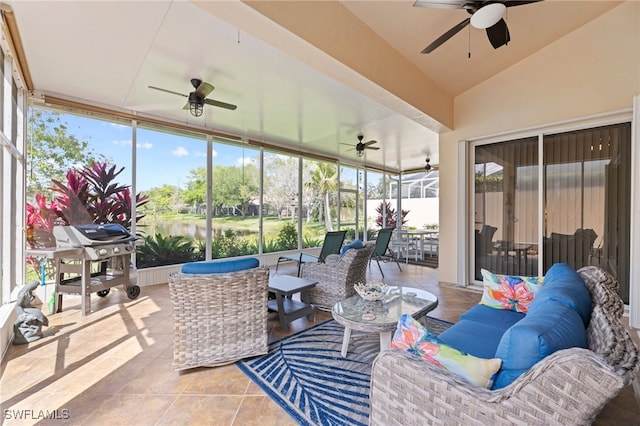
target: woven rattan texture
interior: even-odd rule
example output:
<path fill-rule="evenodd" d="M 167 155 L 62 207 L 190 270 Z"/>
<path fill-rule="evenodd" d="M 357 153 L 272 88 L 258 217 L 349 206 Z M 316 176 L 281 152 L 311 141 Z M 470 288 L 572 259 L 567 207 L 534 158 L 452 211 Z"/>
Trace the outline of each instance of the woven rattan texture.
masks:
<path fill-rule="evenodd" d="M 579 270 L 591 292 L 594 309 L 588 331 L 589 349 L 575 348 L 558 351 L 539 362 L 508 387 L 492 391 L 472 385 L 456 375 L 422 360 L 404 351 L 384 351 L 375 359 L 372 368 L 370 400 L 371 404 L 370 425 L 423 425 L 427 424 L 502 425 L 559 425 L 590 424 L 605 405 L 630 381 L 638 367 L 638 349 L 620 321 L 619 312 L 608 310 L 621 304 L 614 302 L 600 303 L 615 295 L 614 287 L 600 269 L 590 267 Z M 594 287 L 605 287 L 595 291 Z"/>
<path fill-rule="evenodd" d="M 367 243 L 363 249 L 350 249 L 341 257 L 337 255 L 328 255 L 324 263 L 304 263 L 301 275 L 304 278 L 318 281 L 317 285 L 308 291 L 310 302 L 319 309 L 330 311 L 335 303 L 355 294 L 354 284 L 361 282 L 366 282 L 367 265 L 375 247 L 374 243 Z"/>
<path fill-rule="evenodd" d="M 169 276 L 169 287 L 174 315 L 174 358 L 173 365 L 176 370 L 205 366 L 217 366 L 231 363 L 244 358 L 267 353 L 268 332 L 267 327 L 267 300 L 269 269 L 262 267 L 243 271 L 221 274 L 190 274 L 174 273 Z"/>

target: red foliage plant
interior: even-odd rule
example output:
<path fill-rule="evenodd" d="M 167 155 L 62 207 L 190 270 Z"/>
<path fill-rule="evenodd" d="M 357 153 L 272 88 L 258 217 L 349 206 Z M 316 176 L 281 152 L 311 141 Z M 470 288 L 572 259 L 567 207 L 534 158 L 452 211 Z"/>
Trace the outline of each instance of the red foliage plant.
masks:
<path fill-rule="evenodd" d="M 129 186 L 117 184 L 113 181 L 124 170 L 124 166 L 116 171 L 116 165 L 109 167 L 107 163 L 95 163 L 77 170 L 71 169 L 66 174 L 66 182 L 61 182 L 52 178 L 53 200 L 47 205 L 46 197 L 38 192 L 35 197 L 36 201 L 35 205 L 27 203 L 26 207 L 27 243 L 32 248 L 54 247 L 55 241 L 52 233 L 54 225 L 69 225 L 117 223 L 131 230 L 132 220 L 138 221 L 145 216 L 136 214 L 132 218 L 132 200 Z M 135 209 L 139 208 L 148 201 L 148 197 L 137 193 L 135 201 Z"/>
<path fill-rule="evenodd" d="M 395 209 L 392 208 L 390 202 L 381 202 L 379 206 L 376 209 L 378 216 L 376 220 L 376 224 L 382 228 L 388 228 L 386 227 L 396 228 L 398 219 L 398 215 Z M 401 224 L 406 224 L 406 217 L 410 210 L 401 210 Z M 383 216 L 384 218 L 384 224 L 383 221 Z"/>

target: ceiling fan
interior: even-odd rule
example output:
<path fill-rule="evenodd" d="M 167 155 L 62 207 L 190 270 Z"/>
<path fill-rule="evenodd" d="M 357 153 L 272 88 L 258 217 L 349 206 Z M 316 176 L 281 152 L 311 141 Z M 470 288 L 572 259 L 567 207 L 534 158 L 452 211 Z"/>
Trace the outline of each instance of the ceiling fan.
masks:
<path fill-rule="evenodd" d="M 207 98 L 208 95 L 214 90 L 214 86 L 199 79 L 194 78 L 190 80 L 195 90 L 189 93 L 188 95 L 170 90 L 153 86 L 147 86 L 151 89 L 157 90 L 189 98 L 183 109 L 190 110 L 191 114 L 197 117 L 201 116 L 203 113 L 203 108 L 205 104 L 231 110 L 234 110 L 238 107 L 235 105 Z"/>
<path fill-rule="evenodd" d="M 428 155 L 425 160 L 425 164 L 424 169 L 426 173 L 428 173 L 432 171 L 437 171 L 439 170 L 439 166 L 437 165 L 433 165 L 432 166 L 430 157 Z"/>
<path fill-rule="evenodd" d="M 376 150 L 381 149 L 378 147 L 371 146 L 379 142 L 372 140 L 366 142 L 362 142 L 364 138 L 363 134 L 358 134 L 357 138 L 359 142 L 351 149 L 355 149 L 358 157 L 362 157 L 363 156 L 366 149 L 371 150 Z M 351 146 L 351 144 L 348 144 L 344 143 L 341 145 L 347 145 Z"/>
<path fill-rule="evenodd" d="M 464 9 L 472 16 L 467 18 L 446 32 L 420 52 L 427 54 L 433 51 L 452 37 L 468 25 L 470 24 L 476 28 L 485 29 L 490 42 L 495 49 L 507 44 L 510 40 L 510 37 L 507 25 L 503 18 L 506 8 L 538 2 L 543 0 L 468 0 L 416 0 L 413 6 L 418 7 L 436 8 L 457 9 Z"/>

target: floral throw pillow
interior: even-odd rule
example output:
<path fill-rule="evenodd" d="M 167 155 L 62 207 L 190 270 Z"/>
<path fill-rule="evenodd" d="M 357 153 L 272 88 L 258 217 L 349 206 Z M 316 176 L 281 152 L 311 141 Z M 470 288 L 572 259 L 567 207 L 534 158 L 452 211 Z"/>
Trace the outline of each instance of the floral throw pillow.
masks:
<path fill-rule="evenodd" d="M 400 319 L 395 333 L 391 343 L 391 348 L 405 350 L 418 356 L 430 363 L 439 366 L 456 374 L 473 384 L 490 389 L 502 362 L 500 358 L 488 359 L 479 358 L 462 352 L 445 344 L 435 335 L 408 314 L 403 314 Z"/>
<path fill-rule="evenodd" d="M 541 288 L 544 277 L 512 276 L 496 274 L 481 268 L 481 273 L 483 277 L 484 290 L 480 303 L 493 308 L 500 309 L 510 310 L 526 314 L 536 292 Z"/>

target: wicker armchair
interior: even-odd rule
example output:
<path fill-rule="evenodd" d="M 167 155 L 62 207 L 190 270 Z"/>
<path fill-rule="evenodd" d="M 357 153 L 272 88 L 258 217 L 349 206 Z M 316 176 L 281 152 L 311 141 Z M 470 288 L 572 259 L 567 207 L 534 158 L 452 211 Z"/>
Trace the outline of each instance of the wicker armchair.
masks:
<path fill-rule="evenodd" d="M 231 363 L 244 358 L 267 353 L 267 341 L 268 337 L 267 324 L 267 299 L 269 272 L 268 268 L 260 267 L 236 272 L 215 274 L 192 274 L 174 273 L 169 276 L 169 286 L 174 315 L 174 369 L 179 370 L 203 366 L 212 367 Z"/>
<path fill-rule="evenodd" d="M 588 349 L 575 348 L 558 351 L 542 360 L 507 387 L 494 391 L 474 386 L 458 376 L 424 361 L 404 351 L 395 350 L 382 352 L 374 361 L 372 368 L 370 397 L 371 405 L 370 425 L 415 425 L 434 424 L 497 425 L 529 424 L 550 425 L 591 424 L 605 405 L 633 380 L 639 365 L 638 350 L 627 330 L 620 321 L 623 305 L 616 292 L 617 282 L 603 270 L 590 266 L 578 270 L 590 291 L 594 308 L 587 331 Z"/>
<path fill-rule="evenodd" d="M 367 265 L 375 247 L 374 243 L 367 243 L 363 249 L 350 249 L 341 257 L 337 255 L 326 256 L 325 263 L 305 263 L 302 270 L 301 277 L 318 281 L 317 285 L 308 291 L 310 303 L 320 310 L 331 310 L 335 303 L 345 298 L 355 294 L 354 284 L 366 281 Z"/>

